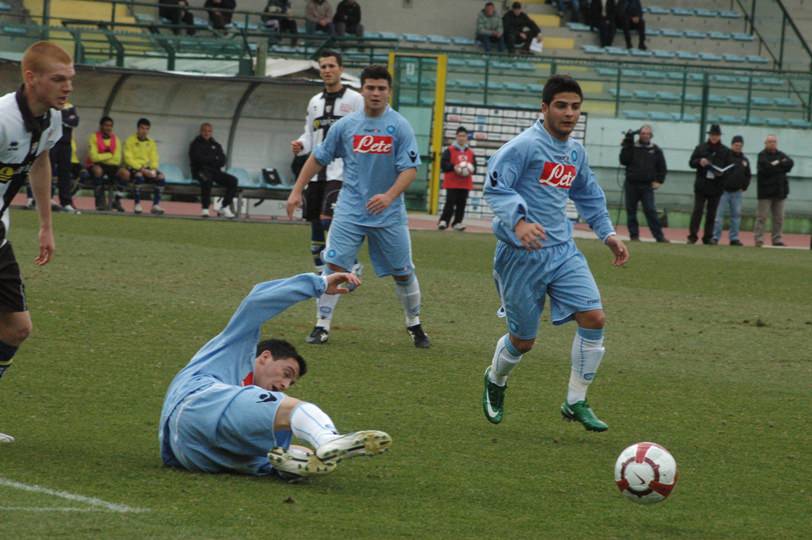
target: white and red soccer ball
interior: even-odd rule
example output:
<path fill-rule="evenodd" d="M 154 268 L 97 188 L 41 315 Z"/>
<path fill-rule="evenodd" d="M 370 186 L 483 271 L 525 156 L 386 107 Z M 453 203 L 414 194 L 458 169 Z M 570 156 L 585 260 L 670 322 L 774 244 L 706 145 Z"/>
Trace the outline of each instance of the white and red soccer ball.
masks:
<path fill-rule="evenodd" d="M 648 504 L 663 501 L 670 495 L 678 479 L 677 465 L 675 459 L 664 447 L 652 442 L 641 442 L 630 446 L 623 450 L 615 463 L 615 481 L 622 494 L 637 503 Z"/>
<path fill-rule="evenodd" d="M 465 177 L 471 176 L 474 172 L 474 168 L 473 164 L 467 161 L 460 161 L 454 168 L 455 172 L 460 176 Z"/>

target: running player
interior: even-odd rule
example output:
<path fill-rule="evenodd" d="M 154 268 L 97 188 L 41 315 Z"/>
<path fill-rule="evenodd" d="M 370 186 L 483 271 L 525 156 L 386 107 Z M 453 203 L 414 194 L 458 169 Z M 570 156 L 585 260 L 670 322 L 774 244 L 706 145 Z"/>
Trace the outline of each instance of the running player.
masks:
<path fill-rule="evenodd" d="M 586 399 L 587 388 L 594 378 L 604 354 L 604 315 L 599 292 L 586 260 L 572 240 L 572 225 L 566 216 L 567 198 L 573 200 L 580 214 L 612 252 L 616 267 L 625 264 L 629 258 L 628 250 L 615 234 L 606 206 L 605 196 L 589 166 L 584 146 L 570 138 L 580 114 L 583 95 L 579 84 L 570 76 L 554 75 L 544 85 L 541 110 L 543 118 L 502 147 L 490 158 L 484 196 L 495 214 L 493 228 L 498 240 L 494 261 L 494 275 L 510 331 L 498 340 L 491 364 L 485 371 L 483 401 L 484 414 L 489 422 L 498 423 L 503 419 L 507 377 L 534 344 L 546 295 L 550 297 L 552 323 L 558 325 L 574 319 L 578 326 L 571 350 L 571 371 L 567 396 L 560 411 L 565 419 L 579 422 L 589 431 L 605 431 L 609 427 L 595 415 Z"/>

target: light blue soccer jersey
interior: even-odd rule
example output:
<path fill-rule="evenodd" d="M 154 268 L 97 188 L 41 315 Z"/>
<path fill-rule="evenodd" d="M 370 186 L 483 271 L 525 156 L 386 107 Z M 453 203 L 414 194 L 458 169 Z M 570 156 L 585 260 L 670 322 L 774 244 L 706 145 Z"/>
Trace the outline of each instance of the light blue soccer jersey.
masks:
<path fill-rule="evenodd" d="M 374 195 L 384 193 L 391 188 L 400 173 L 408 169 L 417 167 L 420 163 L 417 142 L 412 128 L 406 119 L 396 111 L 388 107 L 380 117 L 368 117 L 362 109 L 344 117 L 331 127 L 324 142 L 315 149 L 314 154 L 316 160 L 324 166 L 338 157 L 344 160 L 344 179 L 334 216 L 345 218 L 349 223 L 372 227 L 385 227 L 391 225 L 406 224 L 406 212 L 402 195 L 380 214 L 371 214 L 366 208 L 367 201 Z"/>
<path fill-rule="evenodd" d="M 263 419 L 262 412 L 240 415 L 238 410 L 244 400 L 247 406 L 262 402 L 279 402 L 285 395 L 253 387 L 253 369 L 262 325 L 292 305 L 304 300 L 320 296 L 325 290 L 327 281 L 323 278 L 309 273 L 285 279 L 270 281 L 256 285 L 240 305 L 223 331 L 202 347 L 172 381 L 167 392 L 161 414 L 159 434 L 164 463 L 173 464 L 176 457 L 187 468 L 212 471 L 235 470 L 251 474 L 262 474 L 258 467 L 268 462 L 264 455 L 273 445 L 287 446 L 289 439 L 282 441 L 265 427 L 272 424 L 275 407 L 267 407 L 269 418 Z M 187 418 L 195 418 L 195 426 L 175 426 L 177 431 L 191 432 L 218 437 L 218 447 L 195 444 L 186 457 L 174 456 L 168 438 L 170 430 L 168 424 L 176 410 L 186 409 Z M 247 426 L 249 416 L 266 420 L 264 426 Z M 254 450 L 261 452 L 256 460 L 251 461 Z M 225 424 L 226 429 L 214 432 Z"/>
<path fill-rule="evenodd" d="M 579 213 L 603 242 L 614 231 L 606 206 L 605 195 L 589 166 L 584 146 L 571 138 L 563 142 L 549 135 L 540 120 L 500 148 L 488 161 L 488 173 L 483 194 L 494 213 L 493 230 L 499 239 L 516 247 L 523 247 L 513 231 L 519 219 L 543 225 L 547 238 L 542 247 L 550 247 L 572 239 L 572 225 L 566 216 L 567 197 L 573 200 Z"/>

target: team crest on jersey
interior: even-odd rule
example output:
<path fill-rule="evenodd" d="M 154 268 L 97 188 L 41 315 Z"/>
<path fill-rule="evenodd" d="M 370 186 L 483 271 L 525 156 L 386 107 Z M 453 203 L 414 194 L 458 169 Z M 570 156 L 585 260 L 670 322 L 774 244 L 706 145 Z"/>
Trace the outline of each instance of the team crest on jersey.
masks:
<path fill-rule="evenodd" d="M 541 184 L 563 189 L 569 189 L 577 174 L 577 172 L 574 165 L 551 162 L 545 162 L 539 181 Z"/>
<path fill-rule="evenodd" d="M 396 129 L 394 125 L 388 125 L 386 128 L 386 132 L 393 135 Z"/>
<path fill-rule="evenodd" d="M 15 173 L 15 168 L 7 166 L 5 167 L 0 167 L 0 183 L 6 183 L 10 181 L 12 177 Z"/>
<path fill-rule="evenodd" d="M 374 154 L 389 154 L 392 152 L 393 140 L 392 136 L 370 135 L 354 135 L 353 144 L 353 153 Z"/>

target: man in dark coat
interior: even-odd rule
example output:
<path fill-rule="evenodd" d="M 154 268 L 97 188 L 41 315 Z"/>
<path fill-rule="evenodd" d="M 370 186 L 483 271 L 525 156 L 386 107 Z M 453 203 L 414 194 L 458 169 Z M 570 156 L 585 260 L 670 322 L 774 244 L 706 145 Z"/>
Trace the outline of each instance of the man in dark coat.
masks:
<path fill-rule="evenodd" d="M 657 145 L 652 143 L 653 132 L 651 126 L 643 125 L 639 131 L 638 143 L 634 141 L 633 132 L 628 132 L 622 143 L 622 147 L 619 158 L 621 165 L 626 166 L 626 176 L 624 188 L 626 201 L 627 218 L 630 240 L 634 241 L 639 240 L 639 226 L 637 218 L 637 211 L 638 205 L 641 201 L 648 225 L 655 240 L 661 243 L 669 243 L 663 233 L 661 224 L 658 217 L 655 202 L 654 191 L 660 187 L 665 180 L 667 169 L 665 159 L 662 151 Z"/>
<path fill-rule="evenodd" d="M 704 211 L 706 211 L 704 229 L 702 240 L 703 244 L 712 244 L 714 222 L 720 198 L 723 192 L 723 176 L 732 164 L 732 157 L 729 149 L 721 143 L 721 130 L 719 124 L 713 124 L 708 133 L 709 137 L 707 141 L 698 145 L 693 152 L 690 158 L 689 165 L 697 171 L 694 185 L 694 205 L 690 223 L 688 243 L 692 244 L 696 243 L 698 239 L 697 235 Z"/>
<path fill-rule="evenodd" d="M 225 188 L 226 192 L 223 198 L 221 207 L 218 211 L 219 216 L 231 219 L 236 217 L 230 207 L 237 190 L 238 181 L 236 177 L 221 170 L 226 165 L 226 157 L 222 147 L 213 137 L 213 125 L 207 122 L 201 125 L 200 135 L 193 140 L 189 149 L 189 156 L 192 176 L 201 184 L 201 200 L 202 206 L 201 217 L 209 218 L 209 208 L 211 200 L 211 193 L 213 182 Z"/>
<path fill-rule="evenodd" d="M 784 246 L 782 239 L 782 234 L 784 215 L 784 202 L 789 193 L 789 186 L 787 175 L 794 166 L 793 160 L 777 149 L 777 137 L 769 134 L 765 140 L 765 149 L 759 153 L 757 165 L 757 193 L 758 203 L 757 216 L 754 229 L 755 245 L 760 248 L 763 244 L 763 235 L 768 212 L 772 215 L 772 246 Z"/>
<path fill-rule="evenodd" d="M 354 0 L 343 0 L 337 5 L 335 15 L 333 21 L 337 35 L 342 36 L 347 33 L 362 37 L 365 29 L 361 23 L 361 6 Z"/>
<path fill-rule="evenodd" d="M 539 37 L 541 32 L 539 26 L 522 10 L 522 6 L 520 2 L 513 2 L 511 9 L 504 14 L 503 19 L 503 26 L 506 45 L 509 53 L 514 53 L 516 45 L 521 45 L 523 51 L 528 52 L 533 39 Z"/>
<path fill-rule="evenodd" d="M 729 209 L 730 217 L 729 239 L 731 246 L 742 246 L 739 235 L 743 194 L 749 186 L 751 179 L 751 171 L 749 161 L 742 151 L 744 141 L 742 135 L 736 135 L 732 139 L 730 148 L 733 166 L 724 176 L 723 185 L 724 191 L 721 197 L 714 226 L 712 243 L 717 245 L 721 238 L 725 211 Z"/>

